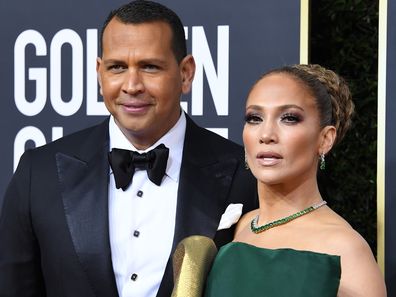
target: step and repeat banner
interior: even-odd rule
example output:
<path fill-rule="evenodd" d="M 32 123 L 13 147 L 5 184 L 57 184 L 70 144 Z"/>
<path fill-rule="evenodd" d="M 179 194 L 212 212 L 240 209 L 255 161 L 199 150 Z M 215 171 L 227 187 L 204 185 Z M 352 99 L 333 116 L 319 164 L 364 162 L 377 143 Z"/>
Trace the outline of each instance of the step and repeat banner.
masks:
<path fill-rule="evenodd" d="M 98 92 L 96 65 L 100 29 L 109 12 L 127 1 L 115 0 L 96 1 L 23 0 L 19 1 L 1 1 L 0 6 L 0 84 L 1 88 L 0 113 L 1 164 L 0 177 L 0 210 L 4 192 L 21 155 L 26 149 L 42 145 L 70 133 L 97 123 L 106 117 L 108 113 Z M 293 0 L 251 0 L 245 5 L 235 0 L 199 1 L 159 0 L 180 15 L 184 25 L 188 50 L 196 58 L 197 70 L 191 94 L 183 97 L 181 103 L 185 111 L 199 124 L 241 144 L 245 99 L 250 86 L 267 70 L 281 65 L 308 62 L 308 0 L 297 1 Z M 380 0 L 379 110 L 378 125 L 378 261 L 385 272 L 389 296 L 396 296 L 396 233 L 391 231 L 391 227 L 396 225 L 396 187 L 392 186 L 396 178 L 396 138 L 391 120 L 396 118 L 396 0 Z"/>
<path fill-rule="evenodd" d="M 396 136 L 394 120 L 396 119 L 396 0 L 380 0 L 379 44 L 378 107 L 378 177 L 377 181 L 378 197 L 378 247 L 379 263 L 384 265 L 384 269 L 388 292 L 388 296 L 396 296 L 396 197 Z"/>
<path fill-rule="evenodd" d="M 96 58 L 98 54 L 98 38 L 102 24 L 110 11 L 127 2 L 119 0 L 94 1 L 62 0 L 23 0 L 19 1 L 0 1 L 0 27 L 1 41 L 0 69 L 1 97 L 0 104 L 1 138 L 0 204 L 7 185 L 22 153 L 28 148 L 39 146 L 70 133 L 101 121 L 108 113 L 98 92 L 96 69 Z M 230 0 L 205 1 L 158 0 L 178 13 L 184 23 L 188 49 L 195 57 L 197 69 L 191 94 L 182 98 L 182 107 L 197 123 L 241 144 L 244 110 L 244 102 L 249 88 L 262 73 L 271 68 L 290 63 L 307 62 L 308 10 L 308 1 L 250 0 L 248 5 L 241 5 L 240 1 Z"/>

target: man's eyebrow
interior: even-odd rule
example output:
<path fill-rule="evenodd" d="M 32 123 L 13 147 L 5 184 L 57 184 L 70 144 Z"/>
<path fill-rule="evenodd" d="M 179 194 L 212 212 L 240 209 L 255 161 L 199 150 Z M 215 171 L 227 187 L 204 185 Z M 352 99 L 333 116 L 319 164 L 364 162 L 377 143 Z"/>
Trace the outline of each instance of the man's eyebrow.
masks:
<path fill-rule="evenodd" d="M 103 63 L 106 64 L 126 64 L 121 60 L 117 59 L 113 59 L 112 58 L 108 59 L 102 59 Z"/>

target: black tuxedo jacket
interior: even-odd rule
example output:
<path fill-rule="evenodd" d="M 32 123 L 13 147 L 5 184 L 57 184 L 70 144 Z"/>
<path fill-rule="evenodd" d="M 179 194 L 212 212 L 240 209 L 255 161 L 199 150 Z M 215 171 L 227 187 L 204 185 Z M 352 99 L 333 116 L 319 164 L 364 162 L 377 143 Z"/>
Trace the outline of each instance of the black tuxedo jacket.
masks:
<path fill-rule="evenodd" d="M 118 296 L 112 265 L 109 239 L 108 216 L 108 190 L 109 168 L 107 156 L 109 146 L 108 119 L 100 124 L 65 137 L 39 148 L 26 151 L 22 158 L 6 192 L 0 222 L 0 296 L 25 297 L 29 296 L 40 297 L 109 297 Z M 173 251 L 178 242 L 189 235 L 203 235 L 213 238 L 218 246 L 232 240 L 234 228 L 216 232 L 222 214 L 230 203 L 244 203 L 244 213 L 257 207 L 256 183 L 250 172 L 244 169 L 243 152 L 241 147 L 210 132 L 197 126 L 188 117 L 178 191 L 176 222 L 173 246 Z M 157 296 L 165 297 L 170 296 L 173 286 L 173 275 L 170 259 Z M 158 248 L 162 248 L 159 241 Z"/>

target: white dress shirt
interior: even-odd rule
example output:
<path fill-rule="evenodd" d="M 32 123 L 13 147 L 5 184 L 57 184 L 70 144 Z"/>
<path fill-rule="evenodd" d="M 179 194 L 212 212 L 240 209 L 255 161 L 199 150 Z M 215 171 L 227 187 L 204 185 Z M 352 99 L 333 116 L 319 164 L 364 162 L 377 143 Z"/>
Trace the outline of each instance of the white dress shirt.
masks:
<path fill-rule="evenodd" d="M 112 261 L 119 297 L 155 297 L 159 288 L 171 250 L 173 242 L 176 213 L 177 195 L 186 124 L 186 119 L 183 111 L 176 125 L 165 135 L 149 148 L 143 151 L 137 150 L 122 133 L 111 116 L 109 123 L 110 149 L 117 148 L 132 150 L 141 153 L 152 149 L 162 143 L 169 148 L 169 156 L 165 175 L 160 186 L 155 185 L 148 179 L 146 170 L 137 170 L 133 176 L 131 185 L 124 191 L 116 188 L 113 174 L 110 167 L 109 190 L 108 194 L 109 200 L 109 231 Z"/>

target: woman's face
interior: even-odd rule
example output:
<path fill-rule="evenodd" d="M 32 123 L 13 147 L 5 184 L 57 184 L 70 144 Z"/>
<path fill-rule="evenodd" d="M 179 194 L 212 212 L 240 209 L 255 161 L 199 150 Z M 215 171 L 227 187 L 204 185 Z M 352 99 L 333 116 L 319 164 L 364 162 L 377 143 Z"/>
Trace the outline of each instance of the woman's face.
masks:
<path fill-rule="evenodd" d="M 246 107 L 246 120 L 243 132 L 243 138 L 249 166 L 256 178 L 265 184 L 272 185 L 288 183 L 301 183 L 311 178 L 316 178 L 317 165 L 323 139 L 318 110 L 313 97 L 299 81 L 287 74 L 270 74 L 259 81 L 253 88 L 248 97 Z"/>

